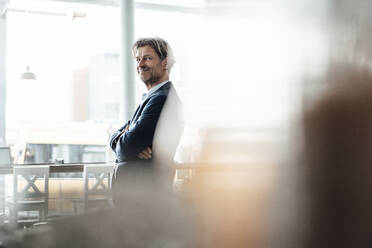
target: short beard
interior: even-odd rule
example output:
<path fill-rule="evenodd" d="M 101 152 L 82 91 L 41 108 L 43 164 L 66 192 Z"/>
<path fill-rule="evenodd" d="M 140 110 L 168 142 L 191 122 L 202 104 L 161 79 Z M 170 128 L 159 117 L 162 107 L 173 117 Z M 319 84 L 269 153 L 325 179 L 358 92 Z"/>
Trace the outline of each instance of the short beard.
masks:
<path fill-rule="evenodd" d="M 153 85 L 154 84 L 160 79 L 160 77 L 156 77 L 152 75 L 151 76 L 148 80 L 144 81 L 145 85 L 149 88 L 151 88 Z"/>
<path fill-rule="evenodd" d="M 160 62 L 153 68 L 152 68 L 150 76 L 148 80 L 143 81 L 147 87 L 147 88 L 151 88 L 156 82 L 158 82 L 161 77 L 161 76 L 162 75 L 158 76 L 153 75 L 157 72 L 155 72 L 157 67 L 161 67 L 161 62 Z"/>

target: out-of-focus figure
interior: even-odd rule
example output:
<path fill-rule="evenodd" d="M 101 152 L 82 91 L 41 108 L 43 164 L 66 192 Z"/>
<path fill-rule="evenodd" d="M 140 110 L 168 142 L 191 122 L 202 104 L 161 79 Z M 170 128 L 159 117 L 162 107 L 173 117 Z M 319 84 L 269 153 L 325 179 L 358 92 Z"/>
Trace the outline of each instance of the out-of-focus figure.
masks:
<path fill-rule="evenodd" d="M 313 107 L 305 112 L 304 124 L 305 152 L 305 162 L 304 177 L 306 187 L 305 191 L 309 197 L 307 203 L 309 223 L 307 234 L 307 247 L 371 247 L 372 239 L 370 235 L 372 228 L 372 169 L 371 165 L 372 159 L 372 78 L 368 69 L 354 64 L 346 64 L 341 66 L 332 66 L 328 73 L 327 82 L 329 86 L 325 93 Z"/>

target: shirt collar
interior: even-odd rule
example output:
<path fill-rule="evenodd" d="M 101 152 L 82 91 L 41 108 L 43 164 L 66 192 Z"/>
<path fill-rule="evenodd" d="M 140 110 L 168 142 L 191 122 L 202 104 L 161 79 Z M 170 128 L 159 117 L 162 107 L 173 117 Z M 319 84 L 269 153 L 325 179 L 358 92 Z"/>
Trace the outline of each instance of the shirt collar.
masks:
<path fill-rule="evenodd" d="M 165 81 L 151 88 L 148 92 L 143 94 L 142 97 L 142 101 L 144 101 L 156 91 L 168 82 L 170 81 L 168 80 Z"/>

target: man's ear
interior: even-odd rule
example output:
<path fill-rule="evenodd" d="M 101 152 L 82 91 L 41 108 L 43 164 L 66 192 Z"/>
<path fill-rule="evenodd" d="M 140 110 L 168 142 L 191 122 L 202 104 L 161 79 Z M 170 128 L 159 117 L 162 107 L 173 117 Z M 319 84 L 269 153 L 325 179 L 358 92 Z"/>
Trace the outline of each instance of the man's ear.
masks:
<path fill-rule="evenodd" d="M 168 70 L 168 66 L 166 58 L 164 61 L 165 61 L 164 64 L 164 70 Z"/>

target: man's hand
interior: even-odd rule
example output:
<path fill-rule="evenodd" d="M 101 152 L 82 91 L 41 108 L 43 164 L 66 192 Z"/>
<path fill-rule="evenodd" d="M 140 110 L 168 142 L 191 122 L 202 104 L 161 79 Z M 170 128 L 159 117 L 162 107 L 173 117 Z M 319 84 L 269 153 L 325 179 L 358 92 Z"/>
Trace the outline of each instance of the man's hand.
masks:
<path fill-rule="evenodd" d="M 152 155 L 152 149 L 149 147 L 146 148 L 138 154 L 137 155 L 138 158 L 143 159 L 151 159 Z"/>

